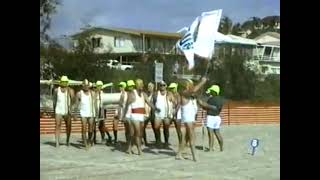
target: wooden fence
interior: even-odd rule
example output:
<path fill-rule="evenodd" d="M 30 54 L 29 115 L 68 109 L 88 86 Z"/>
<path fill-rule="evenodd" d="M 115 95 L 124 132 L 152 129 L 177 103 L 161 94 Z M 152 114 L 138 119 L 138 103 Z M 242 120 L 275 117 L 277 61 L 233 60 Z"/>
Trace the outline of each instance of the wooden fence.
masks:
<path fill-rule="evenodd" d="M 221 113 L 221 117 L 222 119 L 223 125 L 229 125 L 252 124 L 280 124 L 280 106 L 275 104 L 269 104 L 263 103 L 257 104 L 238 102 L 230 102 L 226 103 Z M 40 134 L 54 134 L 55 126 L 55 121 L 52 116 L 48 117 L 40 117 Z M 107 117 L 106 126 L 110 132 L 112 129 L 112 123 L 114 115 L 115 109 L 110 107 L 107 112 Z M 205 123 L 206 111 L 199 109 L 197 116 L 196 125 L 201 127 L 202 123 L 202 119 Z M 72 133 L 81 133 L 81 123 L 80 119 L 75 119 L 72 123 Z M 120 130 L 124 130 L 123 123 L 120 122 L 118 128 Z M 65 133 L 65 127 L 63 122 L 61 131 Z M 148 129 L 151 125 L 149 122 Z M 171 127 L 174 127 L 173 123 Z"/>

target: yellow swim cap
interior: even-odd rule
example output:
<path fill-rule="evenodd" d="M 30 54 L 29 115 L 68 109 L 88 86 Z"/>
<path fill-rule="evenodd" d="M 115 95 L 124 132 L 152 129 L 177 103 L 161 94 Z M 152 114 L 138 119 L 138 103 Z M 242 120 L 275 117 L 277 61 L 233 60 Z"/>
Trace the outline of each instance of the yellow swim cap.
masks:
<path fill-rule="evenodd" d="M 220 87 L 217 85 L 213 85 L 209 88 L 208 88 L 206 92 L 208 93 L 212 92 L 210 91 L 216 92 L 217 95 L 219 95 L 220 91 Z"/>
<path fill-rule="evenodd" d="M 69 82 L 69 80 L 67 76 L 62 76 L 60 80 L 60 82 Z"/>
<path fill-rule="evenodd" d="M 96 84 L 96 86 L 103 86 L 103 82 L 101 81 L 97 81 Z"/>
<path fill-rule="evenodd" d="M 122 82 L 124 81 L 121 82 L 117 85 L 123 87 L 121 88 L 126 88 L 127 85 L 126 82 Z"/>
<path fill-rule="evenodd" d="M 170 89 L 173 88 L 177 88 L 178 86 L 178 84 L 176 83 L 170 83 L 169 87 Z"/>
<path fill-rule="evenodd" d="M 129 80 L 128 79 L 127 84 L 128 87 L 135 86 L 135 82 L 133 80 Z"/>

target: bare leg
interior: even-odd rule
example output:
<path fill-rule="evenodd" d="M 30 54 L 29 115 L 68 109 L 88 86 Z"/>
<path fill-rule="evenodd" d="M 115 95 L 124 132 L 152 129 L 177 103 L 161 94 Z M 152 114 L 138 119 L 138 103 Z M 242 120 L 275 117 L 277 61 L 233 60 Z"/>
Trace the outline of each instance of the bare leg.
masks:
<path fill-rule="evenodd" d="M 113 126 L 114 140 L 115 145 L 117 142 L 117 138 L 118 124 L 119 120 L 118 119 L 114 119 L 113 124 Z"/>
<path fill-rule="evenodd" d="M 156 146 L 160 147 L 161 145 L 161 135 L 160 130 L 161 120 L 159 119 L 155 119 L 154 124 L 155 134 L 156 142 Z"/>
<path fill-rule="evenodd" d="M 147 145 L 148 144 L 147 139 L 146 132 L 146 128 L 148 124 L 148 123 L 150 120 L 150 118 L 147 118 L 144 122 L 144 124 L 142 134 L 144 141 L 145 145 Z"/>
<path fill-rule="evenodd" d="M 165 123 L 163 123 L 163 127 L 165 142 L 165 146 L 166 148 L 169 147 L 169 129 L 171 122 L 170 124 L 171 120 L 167 119 L 166 119 L 162 121 Z"/>
<path fill-rule="evenodd" d="M 129 134 L 128 141 L 129 139 L 128 144 L 128 148 L 127 152 L 128 154 L 132 154 L 132 145 L 134 141 L 134 128 L 132 122 L 132 120 L 129 120 L 128 123 L 129 130 Z"/>
<path fill-rule="evenodd" d="M 82 136 L 83 142 L 85 146 L 86 150 L 88 150 L 88 145 L 86 133 L 87 125 L 87 118 L 81 118 L 82 122 Z"/>
<path fill-rule="evenodd" d="M 190 147 L 192 155 L 194 161 L 197 161 L 196 154 L 195 145 L 194 132 L 193 123 L 191 122 L 189 123 L 185 123 L 186 127 L 186 131 L 188 135 L 189 139 Z"/>
<path fill-rule="evenodd" d="M 183 138 L 184 140 L 183 136 L 184 134 L 182 133 L 181 126 L 181 120 L 175 120 L 174 122 L 177 133 L 179 145 L 178 146 L 178 151 L 176 157 L 176 159 L 182 159 L 183 143 Z"/>
<path fill-rule="evenodd" d="M 71 122 L 71 117 L 69 116 L 68 115 L 65 119 L 66 129 L 66 133 L 67 137 L 66 142 L 67 146 L 71 145 L 69 144 L 70 142 L 71 129 L 72 125 L 71 124 L 72 120 Z"/>
<path fill-rule="evenodd" d="M 94 124 L 94 118 L 88 118 L 88 136 L 89 142 L 92 147 L 93 143 L 93 130 L 94 126 L 95 122 Z"/>
<path fill-rule="evenodd" d="M 93 143 L 96 144 L 97 144 L 96 137 L 96 119 L 94 119 L 94 120 L 93 124 L 94 122 L 93 127 Z"/>
<path fill-rule="evenodd" d="M 55 120 L 56 124 L 55 131 L 55 135 L 56 147 L 58 148 L 60 144 L 60 136 L 61 126 L 61 122 L 62 116 L 60 115 L 55 115 Z"/>
<path fill-rule="evenodd" d="M 144 140 L 144 129 L 145 131 L 144 126 L 144 121 L 142 122 L 140 122 L 140 132 L 141 144 L 146 144 L 146 142 Z"/>
<path fill-rule="evenodd" d="M 223 138 L 222 137 L 219 129 L 215 129 L 214 131 L 213 129 L 215 136 L 216 136 L 220 147 L 220 151 L 223 151 Z"/>
<path fill-rule="evenodd" d="M 137 146 L 139 156 L 140 155 L 142 155 L 141 142 L 141 128 L 140 130 L 141 126 L 141 122 L 137 121 L 132 121 L 132 122 L 134 129 L 134 136 L 135 142 Z"/>
<path fill-rule="evenodd" d="M 209 146 L 209 151 L 213 151 L 213 146 L 214 142 L 213 131 L 211 128 L 207 128 L 208 132 Z"/>
<path fill-rule="evenodd" d="M 126 142 L 129 143 L 130 139 L 129 141 L 130 137 L 130 125 L 128 120 L 127 120 L 125 121 L 124 122 L 125 130 L 125 134 Z"/>
<path fill-rule="evenodd" d="M 155 118 L 152 114 L 150 117 L 150 120 L 152 128 L 154 135 L 154 136 L 156 140 L 155 131 L 155 122 L 154 124 L 155 120 Z"/>

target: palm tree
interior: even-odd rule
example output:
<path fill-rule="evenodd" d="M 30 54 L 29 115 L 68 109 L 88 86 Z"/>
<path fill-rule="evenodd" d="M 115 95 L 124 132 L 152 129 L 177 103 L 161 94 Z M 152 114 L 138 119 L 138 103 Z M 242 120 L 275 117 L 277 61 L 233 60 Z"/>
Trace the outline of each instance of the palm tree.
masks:
<path fill-rule="evenodd" d="M 242 35 L 242 31 L 241 24 L 240 23 L 236 23 L 232 28 L 231 34 L 238 36 Z"/>
<path fill-rule="evenodd" d="M 263 17 L 262 22 L 264 26 L 266 30 L 267 28 L 270 31 L 274 31 L 278 30 L 275 28 L 279 25 L 277 24 L 280 23 L 280 16 L 268 16 L 264 18 Z"/>
<path fill-rule="evenodd" d="M 229 17 L 225 16 L 221 19 L 221 21 L 218 31 L 223 34 L 230 34 L 232 31 L 232 26 L 233 22 L 232 21 Z"/>

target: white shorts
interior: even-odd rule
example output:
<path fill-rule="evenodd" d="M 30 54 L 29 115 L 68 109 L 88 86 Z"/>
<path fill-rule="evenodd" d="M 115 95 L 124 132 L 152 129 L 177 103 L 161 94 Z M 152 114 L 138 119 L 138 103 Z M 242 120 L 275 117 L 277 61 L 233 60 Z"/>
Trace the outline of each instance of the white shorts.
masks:
<path fill-rule="evenodd" d="M 145 118 L 145 114 L 141 114 L 131 113 L 131 115 L 130 120 L 135 121 L 144 122 Z"/>
<path fill-rule="evenodd" d="M 195 118 L 196 114 L 192 112 L 188 112 L 190 113 L 182 114 L 181 115 L 181 122 L 185 123 L 194 122 L 197 120 Z"/>
<path fill-rule="evenodd" d="M 219 116 L 215 116 L 207 115 L 207 127 L 213 129 L 220 129 L 221 119 L 221 117 Z"/>
<path fill-rule="evenodd" d="M 177 114 L 177 120 L 181 120 L 181 108 L 179 108 Z"/>

